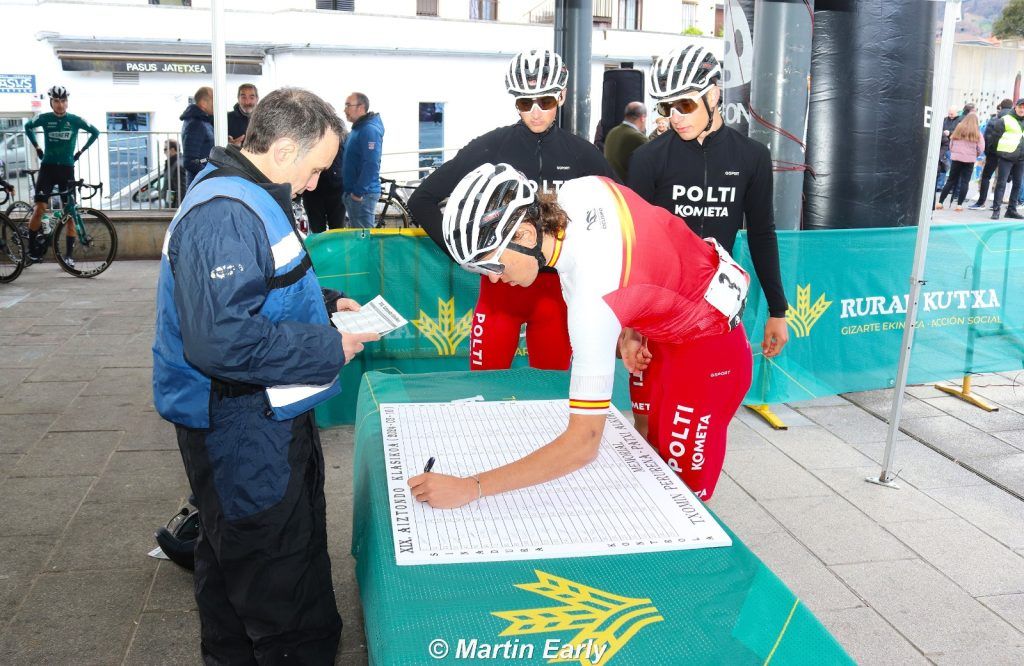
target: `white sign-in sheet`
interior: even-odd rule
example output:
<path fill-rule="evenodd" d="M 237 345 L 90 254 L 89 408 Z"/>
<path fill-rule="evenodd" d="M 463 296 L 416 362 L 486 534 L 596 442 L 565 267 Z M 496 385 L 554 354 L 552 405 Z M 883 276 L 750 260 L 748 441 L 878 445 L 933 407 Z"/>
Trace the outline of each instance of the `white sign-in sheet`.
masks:
<path fill-rule="evenodd" d="M 517 460 L 549 442 L 564 430 L 568 419 L 568 402 L 564 400 L 433 403 L 384 403 L 380 408 L 394 546 L 398 565 L 442 564 L 610 555 L 729 546 L 732 540 L 696 497 L 616 409 L 610 410 L 596 461 L 575 472 L 546 483 L 477 500 L 457 509 L 435 509 L 414 499 L 407 480 L 421 473 L 429 458 L 435 458 L 432 472 L 464 477 L 487 471 Z"/>

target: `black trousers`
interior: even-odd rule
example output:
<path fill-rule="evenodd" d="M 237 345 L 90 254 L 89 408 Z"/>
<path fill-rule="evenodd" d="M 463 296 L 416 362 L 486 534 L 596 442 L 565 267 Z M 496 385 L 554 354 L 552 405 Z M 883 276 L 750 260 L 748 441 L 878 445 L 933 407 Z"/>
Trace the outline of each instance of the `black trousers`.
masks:
<path fill-rule="evenodd" d="M 1021 186 L 1022 170 L 1024 162 L 1006 160 L 1008 159 L 1000 158 L 992 208 L 997 211 L 1002 204 L 1005 187 L 1008 179 L 1012 180 L 1009 202 L 1007 206 L 1007 211 L 1015 211 Z"/>
<path fill-rule="evenodd" d="M 992 154 L 986 154 L 985 163 L 980 177 L 979 188 L 979 196 L 976 205 L 983 206 L 986 202 L 991 179 L 998 169 L 999 159 L 998 155 Z"/>
<path fill-rule="evenodd" d="M 328 229 L 338 229 L 344 227 L 345 213 L 345 207 L 341 191 L 321 186 L 303 193 L 303 203 L 310 225 L 310 230 L 314 233 L 321 233 Z"/>
<path fill-rule="evenodd" d="M 266 415 L 263 393 L 235 398 L 211 398 L 211 429 L 201 431 L 177 425 L 177 438 L 200 515 L 201 529 L 195 552 L 195 594 L 201 621 L 201 648 L 203 660 L 207 665 L 272 664 L 334 664 L 343 625 L 336 606 L 327 547 L 323 454 L 312 410 L 290 422 L 272 422 Z"/>
<path fill-rule="evenodd" d="M 952 161 L 950 171 L 946 182 L 939 197 L 939 203 L 944 203 L 946 197 L 953 193 L 958 205 L 961 205 L 966 197 L 974 164 L 966 162 Z"/>

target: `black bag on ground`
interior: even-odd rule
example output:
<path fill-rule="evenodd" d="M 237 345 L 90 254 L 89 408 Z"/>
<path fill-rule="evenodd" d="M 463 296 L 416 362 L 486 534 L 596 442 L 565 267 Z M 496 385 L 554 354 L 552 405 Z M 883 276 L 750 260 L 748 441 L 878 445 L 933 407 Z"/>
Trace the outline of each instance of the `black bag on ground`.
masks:
<path fill-rule="evenodd" d="M 157 542 L 161 549 L 172 562 L 190 571 L 194 569 L 194 556 L 196 541 L 199 535 L 200 526 L 198 510 L 190 506 L 185 506 L 168 523 L 166 527 L 159 528 L 154 535 Z"/>

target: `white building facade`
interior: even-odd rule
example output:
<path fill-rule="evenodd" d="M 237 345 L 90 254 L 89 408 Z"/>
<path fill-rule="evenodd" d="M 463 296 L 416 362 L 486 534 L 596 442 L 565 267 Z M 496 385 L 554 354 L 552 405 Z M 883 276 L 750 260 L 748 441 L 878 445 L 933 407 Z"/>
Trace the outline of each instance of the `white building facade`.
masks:
<path fill-rule="evenodd" d="M 383 170 L 402 180 L 414 178 L 419 164 L 416 151 L 424 147 L 421 132 L 422 104 L 443 105 L 442 125 L 432 135 L 451 151 L 492 128 L 518 120 L 503 83 L 506 62 L 521 49 L 552 46 L 554 0 L 224 0 L 228 65 L 227 84 L 230 108 L 240 83 L 253 82 L 262 93 L 284 85 L 312 89 L 340 110 L 351 91 L 365 92 L 386 126 Z M 53 84 L 65 85 L 71 92 L 70 110 L 105 131 L 174 133 L 180 130 L 179 116 L 198 87 L 211 84 L 209 0 L 179 0 L 172 4 L 157 0 L 55 1 L 5 0 L 2 12 L 8 27 L 0 60 L 0 117 L 9 132 L 34 114 L 50 110 L 44 92 Z M 721 56 L 723 43 L 713 34 L 718 7 L 713 0 L 599 0 L 594 3 L 594 31 L 592 37 L 591 137 L 599 119 L 603 70 L 623 66 L 648 70 L 653 56 L 688 43 L 703 43 Z M 94 151 L 101 155 L 110 150 L 106 135 Z M 159 159 L 159 145 L 148 149 Z"/>

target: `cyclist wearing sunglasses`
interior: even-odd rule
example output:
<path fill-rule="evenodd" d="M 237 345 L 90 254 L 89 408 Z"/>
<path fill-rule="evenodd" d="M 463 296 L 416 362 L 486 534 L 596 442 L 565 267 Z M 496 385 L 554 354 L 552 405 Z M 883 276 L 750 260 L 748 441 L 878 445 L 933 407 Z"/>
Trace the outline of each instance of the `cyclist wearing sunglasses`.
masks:
<path fill-rule="evenodd" d="M 714 239 L 701 240 L 674 216 L 606 177 L 585 177 L 565 183 L 557 194 L 537 194 L 524 176 L 507 164 L 485 164 L 467 175 L 454 190 L 445 208 L 443 229 L 448 251 L 464 269 L 485 274 L 487 281 L 527 289 L 541 274 L 541 267 L 555 267 L 568 308 L 573 352 L 566 431 L 521 460 L 465 478 L 426 473 L 408 480 L 415 497 L 437 508 L 454 508 L 481 497 L 539 484 L 568 474 L 595 460 L 612 394 L 616 346 L 630 371 L 646 369 L 652 357 L 661 359 L 652 376 L 650 443 L 700 498 L 711 498 L 723 464 L 728 425 L 750 385 L 752 355 L 741 320 L 749 279 Z"/>
<path fill-rule="evenodd" d="M 442 249 L 446 248 L 442 227 L 441 202 L 450 195 L 463 177 L 481 164 L 502 161 L 521 171 L 542 192 L 556 191 L 563 182 L 586 175 L 616 176 L 602 154 L 589 142 L 555 125 L 558 107 L 564 102 L 568 72 L 558 54 L 548 50 L 530 50 L 516 55 L 511 61 L 505 79 L 507 91 L 513 96 L 521 119 L 513 125 L 498 128 L 473 140 L 423 181 L 409 201 L 409 209 L 416 221 Z M 520 330 L 525 322 L 530 366 L 544 369 L 568 369 L 571 355 L 566 319 L 566 309 L 556 273 L 546 268 L 529 289 L 510 290 L 507 285 L 482 280 L 478 301 L 475 309 L 470 344 L 470 367 L 474 370 L 509 368 L 519 343 Z"/>
<path fill-rule="evenodd" d="M 737 233 L 746 221 L 747 238 L 754 267 L 767 300 L 769 312 L 761 346 L 764 357 L 778 356 L 788 339 L 785 316 L 788 305 L 781 283 L 777 243 L 773 214 L 773 179 L 770 154 L 765 146 L 724 125 L 721 113 L 720 63 L 705 47 L 691 45 L 655 59 L 651 70 L 650 89 L 660 115 L 668 117 L 671 130 L 637 149 L 631 159 L 627 185 L 649 203 L 659 206 L 684 219 L 689 228 L 701 238 L 713 237 L 727 252 L 732 252 Z M 643 375 L 634 377 L 631 389 L 638 431 L 645 431 L 646 393 L 651 390 L 650 383 Z"/>

